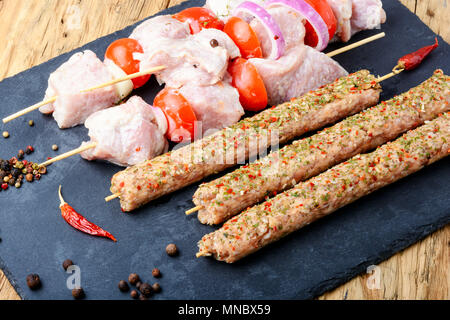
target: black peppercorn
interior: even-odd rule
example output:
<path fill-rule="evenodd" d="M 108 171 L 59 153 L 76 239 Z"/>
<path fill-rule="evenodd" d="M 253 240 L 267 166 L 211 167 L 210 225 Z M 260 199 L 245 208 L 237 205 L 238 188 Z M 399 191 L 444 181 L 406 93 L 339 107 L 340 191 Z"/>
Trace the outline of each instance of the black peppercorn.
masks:
<path fill-rule="evenodd" d="M 148 300 L 147 296 L 146 298 L 142 293 L 140 296 L 139 294 L 139 300 Z"/>
<path fill-rule="evenodd" d="M 32 290 L 36 290 L 40 288 L 41 287 L 41 283 L 39 275 L 35 274 L 31 274 L 27 276 L 26 280 L 28 287 Z"/>
<path fill-rule="evenodd" d="M 10 172 L 13 177 L 16 178 L 21 174 L 21 171 L 20 170 L 16 168 L 12 168 L 11 172 Z"/>
<path fill-rule="evenodd" d="M 157 278 L 161 277 L 161 273 L 159 269 L 158 268 L 154 268 L 152 271 L 152 276 L 156 278 Z"/>
<path fill-rule="evenodd" d="M 155 293 L 159 293 L 161 291 L 161 287 L 159 283 L 154 283 L 152 286 L 152 288 Z"/>
<path fill-rule="evenodd" d="M 139 291 L 139 289 L 142 284 L 141 280 L 140 282 L 139 280 L 135 285 L 135 286 Z"/>
<path fill-rule="evenodd" d="M 218 46 L 219 46 L 219 44 L 217 40 L 216 39 L 212 39 L 210 42 L 211 47 L 214 48 Z"/>
<path fill-rule="evenodd" d="M 176 256 L 178 253 L 178 249 L 175 244 L 169 244 L 166 248 L 166 253 L 170 256 Z"/>
<path fill-rule="evenodd" d="M 18 152 L 17 158 L 19 159 L 23 159 L 24 157 L 25 152 L 24 152 L 21 148 Z"/>
<path fill-rule="evenodd" d="M 135 274 L 137 273 L 133 273 L 131 274 L 130 274 L 128 278 L 128 282 L 132 285 L 136 285 L 137 283 L 140 279 L 139 275 Z"/>
<path fill-rule="evenodd" d="M 72 290 L 72 297 L 73 295 L 74 299 L 79 300 L 84 298 L 85 296 L 84 290 L 81 288 L 77 288 Z"/>
<path fill-rule="evenodd" d="M 136 290 L 132 290 L 130 294 L 131 298 L 133 299 L 137 299 L 139 298 L 139 294 Z"/>
<path fill-rule="evenodd" d="M 119 282 L 118 287 L 120 291 L 125 292 L 129 291 L 129 287 L 127 282 L 123 280 L 122 280 L 120 281 Z"/>
<path fill-rule="evenodd" d="M 73 261 L 69 259 L 66 259 L 63 263 L 62 265 L 65 271 L 66 269 L 66 272 L 68 268 L 73 265 Z"/>
<path fill-rule="evenodd" d="M 11 167 L 9 162 L 4 160 L 5 161 L 2 161 L 1 165 L 1 169 L 7 172 L 10 171 Z"/>
<path fill-rule="evenodd" d="M 149 297 L 151 294 L 153 290 L 151 285 L 147 283 L 142 283 L 139 288 L 140 292 L 146 297 Z"/>

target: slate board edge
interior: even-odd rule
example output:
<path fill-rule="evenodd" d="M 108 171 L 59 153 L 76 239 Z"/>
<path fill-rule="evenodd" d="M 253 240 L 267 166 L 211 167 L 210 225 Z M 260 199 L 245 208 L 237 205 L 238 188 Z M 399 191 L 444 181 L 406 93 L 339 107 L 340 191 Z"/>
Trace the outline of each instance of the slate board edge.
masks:
<path fill-rule="evenodd" d="M 400 239 L 392 243 L 388 250 L 381 252 L 378 256 L 374 256 L 362 264 L 356 266 L 351 270 L 348 271 L 347 275 L 337 278 L 333 278 L 323 282 L 317 286 L 314 290 L 308 293 L 313 297 L 317 298 L 325 293 L 334 289 L 356 277 L 359 275 L 364 274 L 369 266 L 378 264 L 386 260 L 407 248 L 424 239 L 429 235 L 444 227 L 450 223 L 450 216 L 444 217 L 435 223 L 422 225 L 419 229 L 413 230 L 408 234 L 408 238 Z"/>

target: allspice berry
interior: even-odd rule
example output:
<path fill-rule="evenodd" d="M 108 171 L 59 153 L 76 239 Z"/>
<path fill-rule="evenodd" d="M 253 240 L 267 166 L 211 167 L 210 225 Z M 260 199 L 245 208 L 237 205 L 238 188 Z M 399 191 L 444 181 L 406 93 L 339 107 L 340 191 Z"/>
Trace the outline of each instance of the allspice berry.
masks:
<path fill-rule="evenodd" d="M 152 288 L 155 293 L 159 293 L 161 291 L 161 287 L 159 283 L 154 283 L 152 286 Z"/>
<path fill-rule="evenodd" d="M 131 298 L 134 299 L 138 299 L 139 297 L 139 292 L 138 294 L 137 290 L 132 290 L 130 294 Z"/>
<path fill-rule="evenodd" d="M 67 271 L 68 268 L 74 264 L 72 260 L 68 259 L 66 259 L 63 263 L 62 265 L 65 271 Z"/>
<path fill-rule="evenodd" d="M 146 283 L 142 283 L 140 287 L 139 288 L 140 292 L 146 297 L 149 297 L 151 294 L 153 290 L 152 286 L 150 284 Z"/>
<path fill-rule="evenodd" d="M 130 274 L 128 278 L 128 282 L 132 285 L 136 285 L 139 281 L 140 279 L 139 275 L 135 274 L 137 273 L 133 273 L 131 274 Z"/>
<path fill-rule="evenodd" d="M 27 276 L 26 280 L 28 287 L 32 290 L 36 290 L 40 288 L 41 287 L 41 283 L 39 275 L 35 274 L 31 274 Z"/>
<path fill-rule="evenodd" d="M 161 273 L 159 269 L 158 268 L 154 268 L 152 271 L 152 276 L 156 278 L 157 278 L 161 277 Z"/>
<path fill-rule="evenodd" d="M 178 249 L 176 245 L 174 244 L 169 244 L 166 248 L 166 253 L 170 256 L 176 256 L 178 253 Z"/>
<path fill-rule="evenodd" d="M 127 282 L 123 280 L 119 281 L 118 287 L 120 291 L 124 292 L 128 292 L 129 290 L 129 286 Z"/>
<path fill-rule="evenodd" d="M 79 300 L 84 298 L 85 296 L 85 294 L 83 288 L 76 288 L 72 290 L 72 296 L 75 298 L 73 299 Z"/>

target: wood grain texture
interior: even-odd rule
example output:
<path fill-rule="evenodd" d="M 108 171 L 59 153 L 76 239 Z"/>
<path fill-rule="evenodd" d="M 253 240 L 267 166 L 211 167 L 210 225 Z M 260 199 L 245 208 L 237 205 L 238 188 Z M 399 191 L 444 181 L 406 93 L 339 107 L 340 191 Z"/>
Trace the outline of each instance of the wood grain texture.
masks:
<path fill-rule="evenodd" d="M 0 79 L 11 76 L 100 37 L 121 29 L 137 21 L 168 7 L 181 3 L 184 0 L 0 0 L 0 41 L 4 46 L 0 53 Z M 450 299 L 449 268 L 450 226 L 447 226 L 407 249 L 397 254 L 379 265 L 375 273 L 361 275 L 338 288 L 324 295 L 318 299 Z M 450 3 L 446 0 L 401 0 L 411 11 L 416 13 L 421 19 L 448 42 L 450 41 Z M 0 299 L 20 299 L 4 275 L 0 269 Z M 374 288 L 367 282 L 379 277 L 379 286 Z M 16 279 L 24 285 L 25 279 Z"/>

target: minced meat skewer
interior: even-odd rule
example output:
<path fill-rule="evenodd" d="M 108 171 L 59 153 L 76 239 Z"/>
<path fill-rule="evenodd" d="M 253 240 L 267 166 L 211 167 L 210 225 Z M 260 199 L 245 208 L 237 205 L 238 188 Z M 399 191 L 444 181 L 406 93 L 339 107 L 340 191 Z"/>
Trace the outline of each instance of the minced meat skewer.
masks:
<path fill-rule="evenodd" d="M 291 101 L 266 110 L 252 117 L 246 118 L 232 126 L 224 129 L 184 147 L 129 168 L 114 175 L 112 179 L 111 192 L 115 194 L 120 194 L 121 206 L 124 211 L 131 211 L 147 203 L 152 200 L 182 188 L 200 180 L 210 175 L 224 170 L 258 154 L 277 142 L 284 143 L 309 131 L 315 130 L 372 106 L 378 102 L 381 89 L 374 76 L 366 70 L 362 70 L 338 79 L 334 82 L 317 89 Z"/>
<path fill-rule="evenodd" d="M 302 182 L 292 189 L 280 194 L 274 198 L 250 209 L 225 223 L 222 228 L 204 236 L 199 243 L 199 252 L 196 256 L 213 256 L 218 260 L 232 263 L 293 232 L 380 188 L 390 184 L 421 169 L 426 166 L 450 154 L 450 113 L 446 113 L 422 126 L 405 134 L 393 142 L 385 144 L 372 153 L 356 156 L 307 181 Z"/>
<path fill-rule="evenodd" d="M 198 211 L 198 219 L 204 224 L 219 224 L 245 209 L 277 193 L 290 188 L 299 182 L 314 176 L 338 163 L 347 159 L 359 153 L 368 151 L 393 139 L 404 132 L 413 129 L 419 125 L 438 116 L 438 114 L 450 111 L 450 77 L 444 75 L 441 70 L 436 70 L 433 76 L 418 86 L 394 98 L 346 119 L 327 129 L 313 136 L 295 142 L 249 165 L 244 166 L 222 177 L 200 186 L 193 198 L 195 205 L 203 208 Z"/>

